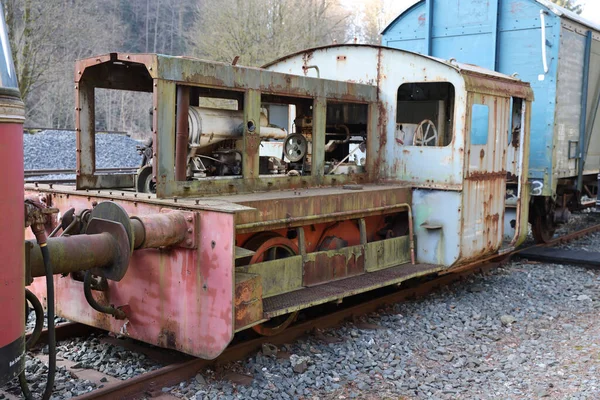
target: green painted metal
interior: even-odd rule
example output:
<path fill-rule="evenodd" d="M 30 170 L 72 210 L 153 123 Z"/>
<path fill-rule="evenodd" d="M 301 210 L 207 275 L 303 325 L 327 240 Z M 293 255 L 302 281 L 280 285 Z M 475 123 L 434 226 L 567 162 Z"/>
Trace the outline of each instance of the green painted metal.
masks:
<path fill-rule="evenodd" d="M 322 183 L 324 172 L 326 123 L 327 107 L 327 100 L 321 97 L 319 97 L 314 100 L 313 107 L 313 127 L 312 156 L 311 175 L 314 177 L 317 184 Z"/>
<path fill-rule="evenodd" d="M 303 264 L 302 255 L 264 262 L 236 268 L 236 276 L 240 273 L 258 274 L 261 278 L 263 294 L 263 298 L 271 297 L 280 294 L 285 293 L 302 288 Z"/>
<path fill-rule="evenodd" d="M 153 144 L 155 156 L 153 158 L 153 173 L 156 178 L 156 194 L 159 198 L 169 197 L 177 193 L 174 173 L 175 157 L 175 130 L 176 116 L 175 112 L 176 90 L 176 86 L 175 82 L 158 79 L 154 81 L 155 88 L 154 95 L 154 116 L 153 131 L 154 139 Z M 156 154 L 160 154 L 160 157 L 156 157 Z"/>
<path fill-rule="evenodd" d="M 260 131 L 261 103 L 261 93 L 257 90 L 253 89 L 249 89 L 245 92 L 244 103 L 244 128 L 243 151 L 242 172 L 244 180 L 253 180 L 259 178 L 259 163 Z"/>
<path fill-rule="evenodd" d="M 410 241 L 408 236 L 403 236 L 401 237 L 395 238 L 369 243 L 366 244 L 365 249 L 366 258 L 365 263 L 365 267 L 368 272 L 377 271 L 410 262 Z"/>

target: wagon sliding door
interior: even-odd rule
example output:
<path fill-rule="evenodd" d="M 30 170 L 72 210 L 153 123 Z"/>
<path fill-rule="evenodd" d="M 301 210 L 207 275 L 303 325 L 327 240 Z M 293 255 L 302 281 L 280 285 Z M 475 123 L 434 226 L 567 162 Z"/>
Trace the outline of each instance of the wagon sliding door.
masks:
<path fill-rule="evenodd" d="M 463 257 L 469 259 L 497 251 L 502 244 L 505 207 L 506 175 L 506 153 L 508 142 L 506 138 L 510 111 L 510 102 L 508 98 L 501 98 L 471 93 L 467 115 L 467 131 L 465 147 L 466 156 L 465 177 L 463 189 L 463 232 L 462 245 Z"/>

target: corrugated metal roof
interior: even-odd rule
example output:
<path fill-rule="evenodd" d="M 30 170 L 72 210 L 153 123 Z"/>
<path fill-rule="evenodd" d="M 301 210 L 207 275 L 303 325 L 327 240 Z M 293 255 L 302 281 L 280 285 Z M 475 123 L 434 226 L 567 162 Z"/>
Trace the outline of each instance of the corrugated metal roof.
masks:
<path fill-rule="evenodd" d="M 556 4 L 548 0 L 530 0 L 538 3 L 544 7 L 557 16 L 566 18 L 581 24 L 595 30 L 600 32 L 600 25 L 590 21 L 571 11 L 559 6 Z M 385 27 L 381 33 L 382 35 L 386 33 L 392 26 L 396 24 L 403 15 L 409 12 L 413 9 L 419 6 L 425 2 L 425 0 L 420 0 L 403 12 Z"/>

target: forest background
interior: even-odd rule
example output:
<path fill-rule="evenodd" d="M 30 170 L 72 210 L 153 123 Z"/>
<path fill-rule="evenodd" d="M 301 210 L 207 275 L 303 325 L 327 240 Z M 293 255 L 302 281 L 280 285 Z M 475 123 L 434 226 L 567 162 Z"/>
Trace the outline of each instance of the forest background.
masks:
<path fill-rule="evenodd" d="M 110 52 L 156 53 L 193 56 L 210 60 L 229 62 L 239 55 L 239 65 L 259 66 L 286 54 L 312 47 L 334 43 L 357 43 L 379 44 L 381 40 L 379 33 L 388 23 L 414 1 L 408 0 L 93 0 L 3 0 L 4 7 L 21 93 L 26 104 L 26 126 L 65 129 L 74 128 L 74 91 L 73 86 L 74 60 Z M 151 102 L 150 94 L 96 90 L 96 110 L 97 130 L 124 131 L 140 138 L 150 131 L 148 112 Z M 577 0 L 551 0 L 581 14 L 583 5 Z"/>

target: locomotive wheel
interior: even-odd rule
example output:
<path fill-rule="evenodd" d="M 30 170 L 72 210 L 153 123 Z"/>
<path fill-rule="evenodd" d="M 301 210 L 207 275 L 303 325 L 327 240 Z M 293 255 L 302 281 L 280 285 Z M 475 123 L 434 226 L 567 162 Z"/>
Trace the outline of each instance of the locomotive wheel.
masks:
<path fill-rule="evenodd" d="M 534 220 L 532 224 L 532 234 L 536 243 L 549 243 L 553 237 L 556 230 L 556 226 L 552 222 L 548 221 L 548 216 L 536 215 Z"/>
<path fill-rule="evenodd" d="M 244 247 L 255 252 L 251 259 L 249 264 L 252 264 L 295 256 L 299 253 L 297 245 L 288 239 L 278 234 L 271 232 L 265 232 L 254 236 L 245 243 Z M 254 331 L 263 336 L 273 336 L 278 334 L 285 330 L 296 319 L 298 312 L 292 313 L 276 317 L 270 320 L 252 327 Z"/>
<path fill-rule="evenodd" d="M 556 225 L 554 222 L 555 203 L 548 198 L 539 198 L 534 199 L 534 205 L 531 223 L 532 227 L 532 234 L 536 243 L 549 243 L 553 237 L 556 230 Z"/>

